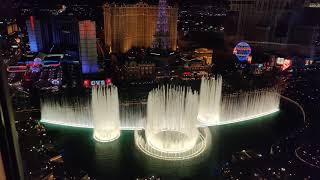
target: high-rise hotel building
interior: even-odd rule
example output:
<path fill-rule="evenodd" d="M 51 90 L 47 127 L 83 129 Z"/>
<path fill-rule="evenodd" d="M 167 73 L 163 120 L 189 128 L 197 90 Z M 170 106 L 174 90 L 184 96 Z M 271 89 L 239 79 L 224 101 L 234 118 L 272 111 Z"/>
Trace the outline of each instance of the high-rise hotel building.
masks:
<path fill-rule="evenodd" d="M 28 34 L 30 49 L 33 52 L 44 51 L 49 49 L 50 43 L 50 34 L 49 30 L 48 21 L 46 21 L 42 19 L 41 20 L 33 16 L 30 16 L 26 21 L 26 23 Z"/>
<path fill-rule="evenodd" d="M 152 47 L 155 38 L 158 13 L 158 5 L 151 5 L 141 2 L 135 4 L 120 5 L 114 4 L 105 4 L 103 8 L 104 8 L 104 16 L 105 44 L 109 47 L 111 52 L 126 52 L 133 47 L 141 47 L 148 48 Z M 168 19 L 169 41 L 169 50 L 176 50 L 177 42 L 177 31 L 178 9 L 175 7 L 169 6 L 166 10 L 166 14 Z"/>
<path fill-rule="evenodd" d="M 85 20 L 83 21 L 79 21 L 79 25 L 80 45 L 80 53 L 79 51 L 80 56 L 80 60 L 82 64 L 82 73 L 86 74 L 98 72 L 97 57 L 96 33 L 96 26 L 94 21 L 89 20 Z"/>

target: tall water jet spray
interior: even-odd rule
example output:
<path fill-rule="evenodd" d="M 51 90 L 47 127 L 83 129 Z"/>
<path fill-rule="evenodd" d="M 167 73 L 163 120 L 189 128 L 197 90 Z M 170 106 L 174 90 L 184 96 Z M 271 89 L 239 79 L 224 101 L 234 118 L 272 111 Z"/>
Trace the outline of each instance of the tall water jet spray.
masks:
<path fill-rule="evenodd" d="M 105 88 L 99 87 L 92 87 L 92 96 L 91 103 L 93 123 L 94 132 L 93 135 L 94 139 L 100 142 L 108 142 L 112 141 L 116 139 L 120 136 L 120 123 L 119 106 L 118 91 L 116 86 L 111 85 Z"/>
<path fill-rule="evenodd" d="M 223 97 L 222 104 L 222 108 L 220 122 L 217 124 L 226 124 L 244 121 L 256 118 L 270 114 L 279 111 L 280 101 L 281 97 L 277 89 L 272 88 L 272 89 L 257 90 L 250 92 L 245 92 L 237 93 L 229 95 Z"/>
<path fill-rule="evenodd" d="M 90 128 L 92 127 L 92 121 L 90 111 L 90 104 L 88 100 L 84 98 L 58 98 L 60 99 L 52 98 L 45 98 L 41 100 L 41 122 L 45 122 L 47 123 L 63 125 L 75 127 Z"/>
<path fill-rule="evenodd" d="M 191 91 L 191 89 L 179 87 L 170 88 L 168 87 L 162 87 L 151 92 L 148 97 L 147 117 L 146 132 L 146 136 L 148 143 L 152 145 L 156 148 L 164 151 L 171 152 L 179 152 L 188 150 L 192 148 L 195 144 L 198 137 L 198 131 L 196 127 L 196 123 L 198 100 L 198 96 Z"/>
<path fill-rule="evenodd" d="M 190 158 L 195 156 L 202 152 L 205 148 L 206 144 L 204 137 L 200 132 L 197 127 L 198 97 L 197 93 L 193 93 L 190 88 L 163 86 L 154 90 L 149 93 L 147 105 L 147 119 L 144 134 L 138 131 L 135 134 L 135 140 L 137 145 L 142 151 L 151 156 L 161 159 L 177 160 Z"/>
<path fill-rule="evenodd" d="M 218 124 L 220 117 L 221 104 L 222 88 L 222 78 L 223 77 L 219 76 L 215 78 L 207 78 L 203 77 L 201 81 L 200 94 L 199 106 L 198 115 L 198 120 L 203 124 L 211 126 L 214 125 Z"/>
<path fill-rule="evenodd" d="M 120 109 L 121 129 L 124 130 L 139 130 L 144 129 L 145 125 L 146 117 L 146 107 L 147 107 L 146 103 L 131 103 L 123 102 L 125 103 L 120 103 Z"/>

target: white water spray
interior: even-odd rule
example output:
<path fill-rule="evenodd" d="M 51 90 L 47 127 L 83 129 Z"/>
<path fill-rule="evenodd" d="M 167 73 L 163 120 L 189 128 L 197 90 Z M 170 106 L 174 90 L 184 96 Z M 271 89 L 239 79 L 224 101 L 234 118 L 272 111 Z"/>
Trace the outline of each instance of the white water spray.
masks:
<path fill-rule="evenodd" d="M 280 99 L 281 98 L 277 89 L 266 89 L 264 90 L 256 90 L 252 92 L 243 92 L 225 96 L 222 101 L 222 110 L 220 120 L 217 125 L 233 123 L 252 119 L 267 115 L 275 112 L 279 111 Z"/>
<path fill-rule="evenodd" d="M 208 78 L 203 77 L 201 81 L 200 94 L 199 107 L 198 116 L 198 120 L 202 123 L 209 125 L 214 125 L 218 123 L 220 119 L 221 104 L 222 88 L 222 76 L 218 76 L 220 77 L 207 79 Z"/>
<path fill-rule="evenodd" d="M 65 125 L 68 126 L 88 128 L 92 127 L 91 113 L 90 108 L 90 102 L 80 98 L 74 99 L 69 99 L 63 98 L 58 100 L 56 99 L 43 99 L 41 102 L 41 121 L 53 124 Z"/>
<path fill-rule="evenodd" d="M 176 87 L 168 87 L 163 86 L 150 92 L 148 98 L 147 115 L 147 119 L 145 131 L 147 142 L 155 148 L 167 152 L 181 152 L 186 151 L 193 148 L 199 136 L 199 133 L 196 124 L 198 101 L 198 95 L 193 93 L 190 88 Z"/>
<path fill-rule="evenodd" d="M 120 104 L 120 113 L 121 125 L 121 129 L 126 130 L 139 130 L 144 129 L 145 125 L 146 117 L 146 110 L 147 106 L 146 103 L 139 103 L 125 102 Z"/>
<path fill-rule="evenodd" d="M 116 139 L 120 136 L 120 125 L 119 106 L 118 91 L 116 86 L 111 85 L 106 88 L 96 87 L 92 87 L 92 96 L 91 103 L 93 123 L 94 131 L 93 135 L 95 140 L 102 142 L 107 142 L 112 141 Z"/>

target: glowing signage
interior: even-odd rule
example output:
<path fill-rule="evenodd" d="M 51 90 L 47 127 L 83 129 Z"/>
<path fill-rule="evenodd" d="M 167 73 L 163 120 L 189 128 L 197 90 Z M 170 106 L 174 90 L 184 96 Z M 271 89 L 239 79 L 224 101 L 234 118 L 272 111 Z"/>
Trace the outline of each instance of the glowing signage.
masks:
<path fill-rule="evenodd" d="M 248 43 L 244 42 L 241 42 L 237 44 L 233 51 L 233 54 L 236 55 L 240 62 L 241 61 L 247 61 L 249 56 L 251 53 L 251 48 Z"/>
<path fill-rule="evenodd" d="M 111 84 L 111 79 L 109 78 L 105 80 L 84 80 L 84 83 L 83 84 L 85 88 L 89 88 L 95 86 L 99 86 L 103 87 L 107 86 Z"/>
<path fill-rule="evenodd" d="M 109 78 L 105 80 L 106 84 L 106 85 L 110 85 L 111 83 L 111 79 Z"/>
<path fill-rule="evenodd" d="M 88 80 L 84 80 L 84 86 L 85 88 L 89 88 L 90 86 L 90 81 Z"/>
<path fill-rule="evenodd" d="M 93 86 L 105 86 L 106 84 L 104 80 L 94 80 L 90 82 L 90 85 Z"/>
<path fill-rule="evenodd" d="M 28 67 L 26 66 L 9 66 L 7 69 L 8 72 L 24 72 L 28 71 Z"/>

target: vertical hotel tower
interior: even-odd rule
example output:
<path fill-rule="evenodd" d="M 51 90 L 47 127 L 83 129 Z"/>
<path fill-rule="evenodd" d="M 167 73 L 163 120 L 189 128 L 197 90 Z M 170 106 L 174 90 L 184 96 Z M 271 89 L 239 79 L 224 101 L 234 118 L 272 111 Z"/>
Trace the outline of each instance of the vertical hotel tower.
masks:
<path fill-rule="evenodd" d="M 126 52 L 133 47 L 139 47 L 150 48 L 154 46 L 154 44 L 157 26 L 158 13 L 159 9 L 157 5 L 150 5 L 140 2 L 136 4 L 127 5 L 105 4 L 104 7 L 104 18 L 105 40 L 105 44 L 109 47 L 111 52 Z M 166 11 L 167 20 L 168 28 L 168 49 L 172 50 L 176 50 L 177 42 L 177 27 L 178 9 L 175 7 L 167 6 Z"/>
<path fill-rule="evenodd" d="M 38 19 L 37 21 L 33 16 L 30 16 L 29 19 L 26 20 L 27 29 L 28 33 L 30 48 L 31 51 L 34 52 L 38 52 L 38 51 L 42 50 L 43 46 L 41 35 L 40 23 Z"/>
<path fill-rule="evenodd" d="M 96 34 L 96 29 L 95 22 L 90 20 L 86 20 L 82 21 L 79 21 L 80 47 L 80 58 L 82 65 L 82 73 L 86 74 L 90 73 L 94 73 L 98 72 L 97 59 L 97 55 Z"/>
<path fill-rule="evenodd" d="M 26 23 L 28 34 L 30 49 L 33 52 L 35 52 L 47 50 L 50 43 L 48 22 L 49 21 L 44 18 L 40 19 L 37 19 L 33 16 L 31 16 L 26 19 Z"/>

